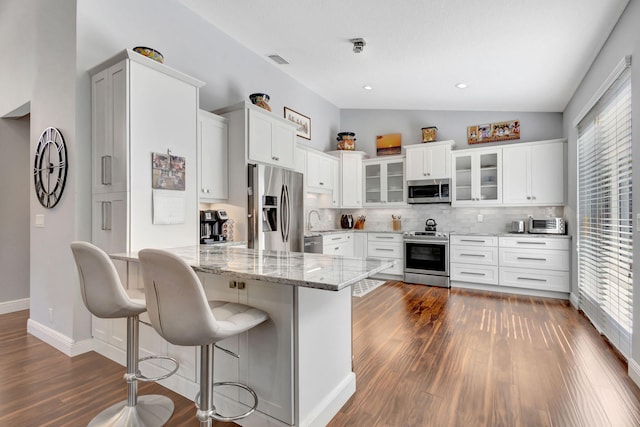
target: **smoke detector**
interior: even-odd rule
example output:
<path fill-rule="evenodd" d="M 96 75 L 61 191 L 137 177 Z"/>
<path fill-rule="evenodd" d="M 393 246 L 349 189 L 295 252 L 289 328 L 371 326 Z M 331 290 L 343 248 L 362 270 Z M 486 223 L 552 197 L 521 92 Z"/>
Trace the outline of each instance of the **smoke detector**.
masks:
<path fill-rule="evenodd" d="M 353 44 L 353 52 L 356 53 L 360 53 L 363 51 L 365 44 L 366 46 L 366 41 L 362 38 L 355 38 L 350 40 Z"/>

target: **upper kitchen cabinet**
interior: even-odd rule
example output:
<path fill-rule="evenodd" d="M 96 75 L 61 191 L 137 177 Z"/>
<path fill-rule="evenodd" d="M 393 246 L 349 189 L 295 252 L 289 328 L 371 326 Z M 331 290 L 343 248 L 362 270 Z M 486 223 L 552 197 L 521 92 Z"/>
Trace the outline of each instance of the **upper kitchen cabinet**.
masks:
<path fill-rule="evenodd" d="M 131 191 L 131 156 L 133 152 L 145 146 L 150 139 L 165 147 L 160 151 L 165 152 L 179 141 L 192 136 L 195 149 L 195 128 L 193 120 L 197 114 L 198 90 L 204 83 L 130 50 L 125 50 L 88 71 L 91 77 L 92 111 L 92 184 L 93 194 Z M 145 154 L 150 165 L 150 150 Z"/>
<path fill-rule="evenodd" d="M 498 205 L 502 203 L 502 148 L 495 147 L 493 148 L 456 150 L 452 152 L 451 161 L 453 173 L 452 180 L 452 206 L 485 206 Z"/>
<path fill-rule="evenodd" d="M 228 121 L 227 119 L 205 111 L 201 110 L 198 117 L 198 140 L 199 198 L 200 202 L 210 203 L 222 201 L 228 199 Z"/>
<path fill-rule="evenodd" d="M 343 208 L 359 208 L 363 206 L 362 198 L 363 184 L 363 167 L 362 160 L 366 157 L 366 153 L 359 151 L 354 151 L 342 150 L 329 152 L 329 154 L 338 157 L 338 170 L 339 180 L 338 207 Z"/>
<path fill-rule="evenodd" d="M 451 178 L 451 168 L 450 157 L 451 151 L 454 141 L 438 141 L 438 142 L 410 145 L 404 147 L 406 151 L 406 181 Z"/>
<path fill-rule="evenodd" d="M 406 204 L 406 189 L 404 176 L 405 168 L 405 156 L 394 156 L 383 160 L 377 159 L 369 159 L 363 161 L 364 178 L 364 206 L 373 207 L 396 206 Z"/>
<path fill-rule="evenodd" d="M 268 111 L 247 102 L 242 102 L 213 112 L 229 119 L 229 135 L 230 149 L 243 149 L 245 152 L 244 156 L 246 161 L 272 165 L 294 170 L 296 168 L 295 159 L 296 128 L 295 124 Z"/>
<path fill-rule="evenodd" d="M 335 185 L 334 178 L 334 170 L 338 165 L 338 160 L 334 157 L 327 154 L 310 149 L 307 149 L 306 173 L 307 185 L 307 191 L 317 193 L 332 193 Z"/>
<path fill-rule="evenodd" d="M 565 164 L 566 140 L 552 140 L 530 143 L 525 143 L 507 146 L 503 147 L 503 205 L 563 205 L 565 201 Z"/>

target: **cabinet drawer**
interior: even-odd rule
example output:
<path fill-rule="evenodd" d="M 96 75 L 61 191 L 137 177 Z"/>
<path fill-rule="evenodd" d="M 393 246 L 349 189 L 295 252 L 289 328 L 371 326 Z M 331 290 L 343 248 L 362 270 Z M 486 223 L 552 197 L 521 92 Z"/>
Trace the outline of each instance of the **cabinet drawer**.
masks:
<path fill-rule="evenodd" d="M 403 252 L 403 248 L 402 244 L 381 242 L 373 242 L 369 241 L 368 244 L 367 253 L 368 257 L 380 258 L 389 259 L 401 259 L 404 257 Z"/>
<path fill-rule="evenodd" d="M 351 234 L 349 233 L 337 233 L 335 234 L 325 234 L 322 236 L 323 240 L 323 245 L 329 245 L 339 243 L 347 242 L 351 240 Z"/>
<path fill-rule="evenodd" d="M 500 285 L 514 287 L 549 291 L 564 292 L 570 292 L 569 271 L 550 271 L 516 268 L 500 267 Z"/>
<path fill-rule="evenodd" d="M 569 252 L 565 250 L 536 250 L 508 248 L 499 248 L 500 257 L 499 262 L 500 267 L 510 267 L 527 268 L 551 270 L 565 271 L 569 271 Z"/>
<path fill-rule="evenodd" d="M 404 274 L 403 261 L 402 259 L 392 259 L 376 256 L 369 256 L 368 258 L 385 260 L 386 261 L 391 261 L 394 263 L 393 266 L 385 270 L 380 271 L 379 274 L 402 275 Z"/>
<path fill-rule="evenodd" d="M 368 232 L 368 242 L 397 242 L 401 243 L 403 240 L 403 235 L 400 233 L 376 233 Z"/>
<path fill-rule="evenodd" d="M 497 266 L 498 262 L 498 248 L 496 247 L 459 246 L 452 245 L 450 247 L 450 258 L 451 262 L 455 262 L 471 264 L 493 265 Z"/>
<path fill-rule="evenodd" d="M 461 235 L 450 235 L 450 244 L 453 245 L 479 246 L 497 246 L 498 242 L 497 236 L 479 236 L 471 235 L 467 236 Z"/>
<path fill-rule="evenodd" d="M 496 266 L 479 265 L 459 263 L 450 263 L 450 280 L 455 281 L 468 282 L 484 284 L 497 285 L 498 283 L 498 267 Z"/>
<path fill-rule="evenodd" d="M 499 242 L 500 247 L 519 248 L 543 249 L 564 250 L 569 250 L 570 239 L 566 238 L 551 238 L 529 237 L 522 236 L 524 237 L 500 237 Z"/>

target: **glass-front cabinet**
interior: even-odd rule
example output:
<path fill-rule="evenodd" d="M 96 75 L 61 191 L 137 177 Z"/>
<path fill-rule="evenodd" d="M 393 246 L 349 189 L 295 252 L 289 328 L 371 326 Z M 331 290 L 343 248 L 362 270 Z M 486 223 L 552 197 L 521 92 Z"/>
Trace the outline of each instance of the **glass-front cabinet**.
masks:
<path fill-rule="evenodd" d="M 404 175 L 405 173 L 405 158 L 403 156 L 383 160 L 375 159 L 367 160 L 363 161 L 364 187 L 364 201 L 366 206 L 387 206 L 402 205 L 406 203 L 406 191 Z"/>
<path fill-rule="evenodd" d="M 500 204 L 502 200 L 502 178 L 501 169 L 502 161 L 502 148 L 494 148 L 490 149 L 478 149 L 458 150 L 452 152 L 452 206 L 475 206 Z"/>

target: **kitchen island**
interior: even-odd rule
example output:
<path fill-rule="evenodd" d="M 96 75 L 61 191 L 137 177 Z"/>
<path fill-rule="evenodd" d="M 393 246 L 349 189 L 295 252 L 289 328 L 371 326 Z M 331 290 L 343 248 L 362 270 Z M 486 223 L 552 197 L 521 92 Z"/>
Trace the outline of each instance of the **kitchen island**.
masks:
<path fill-rule="evenodd" d="M 230 246 L 194 246 L 167 250 L 183 258 L 199 275 L 209 299 L 244 303 L 266 311 L 270 317 L 268 321 L 245 333 L 220 342 L 215 352 L 215 381 L 239 381 L 252 387 L 259 396 L 258 410 L 248 418 L 239 421 L 240 425 L 299 426 L 326 425 L 355 391 L 356 384 L 352 364 L 352 324 L 351 285 L 391 266 L 388 261 L 312 254 L 254 250 Z M 192 400 L 198 390 L 197 362 L 198 352 L 194 347 L 173 346 L 165 341 L 149 326 L 140 324 L 140 356 L 167 354 L 177 358 L 181 365 L 178 373 L 160 383 Z M 96 351 L 124 364 L 124 349 L 112 335 L 124 334 L 113 320 L 110 333 L 103 330 L 94 332 Z M 111 255 L 112 259 L 127 262 L 127 287 L 143 287 L 136 251 Z M 215 404 L 221 412 L 238 413 L 238 402 L 243 403 L 247 396 L 238 395 L 236 390 L 221 390 L 216 393 Z M 150 376 L 168 370 L 162 361 L 141 363 L 141 369 Z M 105 329 L 104 319 L 94 319 L 99 328 Z M 238 354 L 237 358 L 229 355 L 227 351 Z M 145 321 L 146 313 L 140 318 Z"/>

